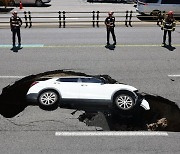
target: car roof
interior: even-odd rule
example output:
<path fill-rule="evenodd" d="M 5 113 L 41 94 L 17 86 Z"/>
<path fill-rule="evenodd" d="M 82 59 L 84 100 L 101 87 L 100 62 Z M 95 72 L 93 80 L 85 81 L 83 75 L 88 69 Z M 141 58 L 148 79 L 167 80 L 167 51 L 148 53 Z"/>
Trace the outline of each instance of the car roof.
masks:
<path fill-rule="evenodd" d="M 94 78 L 91 76 L 60 76 L 62 77 L 58 77 L 61 78 Z"/>

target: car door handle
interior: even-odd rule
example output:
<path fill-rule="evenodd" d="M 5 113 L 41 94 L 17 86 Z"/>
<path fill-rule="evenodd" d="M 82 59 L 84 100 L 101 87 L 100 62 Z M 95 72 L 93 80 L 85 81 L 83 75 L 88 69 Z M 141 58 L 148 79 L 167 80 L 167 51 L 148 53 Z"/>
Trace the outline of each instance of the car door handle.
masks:
<path fill-rule="evenodd" d="M 88 86 L 86 85 L 80 85 L 83 86 Z"/>
<path fill-rule="evenodd" d="M 54 84 L 61 84 L 58 82 L 54 82 Z"/>

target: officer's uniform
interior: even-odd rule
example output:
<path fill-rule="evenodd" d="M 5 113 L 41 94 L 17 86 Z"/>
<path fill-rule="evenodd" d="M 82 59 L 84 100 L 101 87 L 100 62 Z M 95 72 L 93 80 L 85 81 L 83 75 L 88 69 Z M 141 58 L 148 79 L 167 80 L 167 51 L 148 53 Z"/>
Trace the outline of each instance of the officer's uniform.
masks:
<path fill-rule="evenodd" d="M 173 16 L 169 16 L 169 15 L 163 20 L 162 29 L 163 31 L 164 29 L 163 41 L 163 45 L 167 44 L 166 43 L 166 36 L 168 32 L 169 47 L 170 45 L 171 47 L 171 32 L 175 30 L 175 26 L 176 26 L 174 17 Z"/>
<path fill-rule="evenodd" d="M 157 15 L 157 25 L 162 25 L 163 20 L 165 17 L 165 11 L 162 12 L 162 14 L 160 10 Z"/>
<path fill-rule="evenodd" d="M 14 15 L 10 18 L 10 25 L 12 33 L 13 47 L 15 47 L 16 38 L 15 40 L 16 33 L 17 34 L 18 40 L 18 45 L 21 46 L 21 39 L 20 28 L 22 24 L 22 22 L 21 18 L 16 15 L 16 16 L 13 14 L 18 14 L 16 12 L 12 14 Z"/>
<path fill-rule="evenodd" d="M 107 45 L 111 44 L 109 43 L 110 31 L 111 33 L 113 38 L 114 44 L 115 46 L 116 44 L 116 37 L 114 32 L 115 22 L 115 17 L 114 16 L 110 16 L 105 19 L 105 23 L 107 30 Z"/>

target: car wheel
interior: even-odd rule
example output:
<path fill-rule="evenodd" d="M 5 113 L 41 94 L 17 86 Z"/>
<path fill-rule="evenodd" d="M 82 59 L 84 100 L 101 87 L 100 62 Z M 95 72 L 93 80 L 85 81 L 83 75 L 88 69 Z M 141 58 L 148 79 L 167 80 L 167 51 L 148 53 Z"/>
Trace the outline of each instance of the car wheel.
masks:
<path fill-rule="evenodd" d="M 156 16 L 154 17 L 158 16 L 159 12 L 162 12 L 158 10 L 154 10 L 149 14 L 152 16 Z"/>
<path fill-rule="evenodd" d="M 39 7 L 43 5 L 43 4 L 42 0 L 36 0 L 36 6 L 38 6 Z"/>
<path fill-rule="evenodd" d="M 58 92 L 56 92 L 52 90 L 48 90 L 41 92 L 41 94 L 39 95 L 39 99 L 38 97 L 40 107 L 44 109 L 51 109 L 55 107 L 57 107 L 59 99 L 59 97 L 57 93 Z"/>
<path fill-rule="evenodd" d="M 117 108 L 118 109 L 122 111 L 129 111 L 133 109 L 135 105 L 135 101 L 132 94 L 124 93 L 120 94 L 119 94 L 115 97 L 114 102 Z"/>

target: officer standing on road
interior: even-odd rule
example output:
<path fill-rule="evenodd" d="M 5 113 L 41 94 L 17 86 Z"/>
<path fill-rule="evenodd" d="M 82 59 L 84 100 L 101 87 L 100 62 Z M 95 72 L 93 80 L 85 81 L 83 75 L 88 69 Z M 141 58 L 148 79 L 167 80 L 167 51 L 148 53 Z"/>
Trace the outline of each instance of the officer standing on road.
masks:
<path fill-rule="evenodd" d="M 165 47 L 166 43 L 166 36 L 168 32 L 169 46 L 171 46 L 171 32 L 175 30 L 175 26 L 176 26 L 175 20 L 173 16 L 173 11 L 169 11 L 167 15 L 163 21 L 163 23 L 161 29 L 164 30 L 163 40 L 163 44 Z"/>
<path fill-rule="evenodd" d="M 17 11 L 15 11 L 12 13 L 13 15 L 10 19 L 10 26 L 12 33 L 13 49 L 15 46 L 16 39 L 15 38 L 17 33 L 18 41 L 18 47 L 21 47 L 21 37 L 20 28 L 22 24 L 22 22 L 21 18 L 17 16 Z"/>
<path fill-rule="evenodd" d="M 162 14 L 160 10 L 157 15 L 157 25 L 161 26 L 164 18 L 165 18 L 165 11 L 162 12 Z"/>
<path fill-rule="evenodd" d="M 107 31 L 107 45 L 110 45 L 109 41 L 110 33 L 111 32 L 113 39 L 114 42 L 113 45 L 116 45 L 116 37 L 114 32 L 115 22 L 115 17 L 113 15 L 114 12 L 110 11 L 108 14 L 109 16 L 105 19 L 105 23 Z"/>

